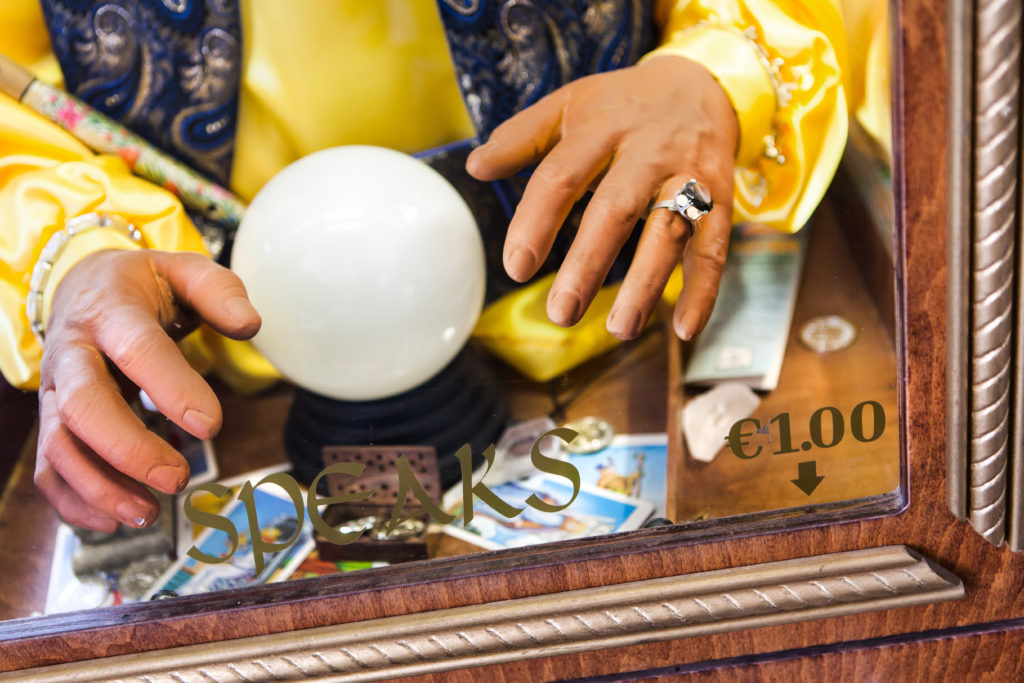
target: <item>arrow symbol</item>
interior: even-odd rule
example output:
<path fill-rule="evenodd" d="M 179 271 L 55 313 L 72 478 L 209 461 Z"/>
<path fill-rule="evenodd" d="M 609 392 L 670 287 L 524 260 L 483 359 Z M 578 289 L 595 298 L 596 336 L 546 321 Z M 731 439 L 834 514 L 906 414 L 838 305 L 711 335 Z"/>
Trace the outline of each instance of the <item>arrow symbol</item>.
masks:
<path fill-rule="evenodd" d="M 798 463 L 798 478 L 791 481 L 807 495 L 810 496 L 824 478 L 823 476 L 818 476 L 816 472 L 816 461 L 808 461 Z"/>

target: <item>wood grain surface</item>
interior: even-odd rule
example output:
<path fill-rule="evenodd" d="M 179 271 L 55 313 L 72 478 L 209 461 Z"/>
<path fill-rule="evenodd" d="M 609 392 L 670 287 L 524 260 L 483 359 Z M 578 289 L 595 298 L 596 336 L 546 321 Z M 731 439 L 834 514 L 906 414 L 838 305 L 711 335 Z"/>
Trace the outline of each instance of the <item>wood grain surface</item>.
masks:
<path fill-rule="evenodd" d="M 1024 672 L 1024 622 L 1016 620 L 974 626 L 963 629 L 923 632 L 913 639 L 890 639 L 886 642 L 871 640 L 846 643 L 838 648 L 812 648 L 780 651 L 753 657 L 711 661 L 692 665 L 608 675 L 590 681 L 633 680 L 654 681 L 675 680 L 684 675 L 690 680 L 768 681 L 823 680 L 886 681 L 892 680 L 941 681 L 954 679 L 967 671 L 971 680 L 990 681 L 1020 680 Z"/>
<path fill-rule="evenodd" d="M 891 338 L 838 226 L 838 218 L 827 201 L 808 227 L 812 233 L 777 389 L 766 394 L 752 416 L 769 429 L 769 435 L 754 435 L 751 425 L 746 427 L 749 454 L 761 447 L 760 455 L 749 460 L 736 457 L 725 444 L 714 461 L 704 464 L 688 456 L 683 439 L 673 439 L 669 457 L 679 460 L 668 483 L 676 511 L 668 516 L 676 521 L 711 518 L 879 496 L 895 491 L 899 486 L 900 455 L 895 340 Z M 857 338 L 849 348 L 822 354 L 807 349 L 799 340 L 800 327 L 813 317 L 841 315 L 857 329 Z M 828 405 L 839 410 L 845 425 L 842 439 L 834 447 L 801 449 L 803 442 L 811 446 L 809 424 L 813 412 Z M 866 443 L 858 442 L 850 432 L 850 415 L 855 406 L 870 400 L 882 405 L 887 421 L 879 439 Z M 809 496 L 791 482 L 798 477 L 798 463 L 813 460 L 821 482 Z M 790 415 L 792 453 L 779 453 L 779 427 L 769 422 L 783 412 Z M 669 432 L 682 430 L 679 410 L 669 411 Z M 683 405 L 699 393 L 687 389 L 672 405 Z M 823 419 L 823 442 L 832 439 L 831 418 Z M 683 344 L 670 345 L 669 353 L 684 353 Z M 681 381 L 670 377 L 670 385 L 680 390 Z"/>
<path fill-rule="evenodd" d="M 283 589 L 246 591 L 211 600 L 184 598 L 175 604 L 105 610 L 101 615 L 69 616 L 59 621 L 20 620 L 0 624 L 0 667 L 7 669 L 242 637 L 504 599 L 889 544 L 907 544 L 958 575 L 965 582 L 968 597 L 960 601 L 659 643 L 641 644 L 597 652 L 540 659 L 440 676 L 437 680 L 555 680 L 643 670 L 817 646 L 836 647 L 845 642 L 908 635 L 1014 618 L 1024 614 L 1024 558 L 991 546 L 949 513 L 944 500 L 945 278 L 945 53 L 946 6 L 941 0 L 903 0 L 896 5 L 900 33 L 895 49 L 899 71 L 895 80 L 897 251 L 905 286 L 904 325 L 898 343 L 905 351 L 906 371 L 901 393 L 909 468 L 909 509 L 903 514 L 762 535 L 743 534 L 697 543 L 683 530 L 670 527 L 595 543 L 493 553 L 367 573 L 360 579 L 305 581 Z M 973 648 L 968 638 L 936 656 L 912 655 L 896 661 L 888 678 L 937 677 L 946 666 L 965 672 L 972 662 L 953 659 L 957 652 L 982 652 L 995 671 L 1011 670 L 999 645 L 1019 652 L 1019 638 L 1009 635 Z M 780 672 L 787 677 L 805 672 L 834 679 L 833 671 L 809 661 Z M 846 679 L 854 680 L 859 669 L 842 667 Z M 874 667 L 873 660 L 855 660 L 851 666 Z"/>

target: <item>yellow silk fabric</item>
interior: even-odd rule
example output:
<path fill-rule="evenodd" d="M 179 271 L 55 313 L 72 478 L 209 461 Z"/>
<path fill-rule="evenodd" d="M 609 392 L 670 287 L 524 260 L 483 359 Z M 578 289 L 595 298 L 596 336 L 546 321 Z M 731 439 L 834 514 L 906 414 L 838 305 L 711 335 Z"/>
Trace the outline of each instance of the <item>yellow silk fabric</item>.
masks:
<path fill-rule="evenodd" d="M 37 78 L 58 86 L 64 82 L 58 62 L 51 49 L 41 9 L 38 0 L 3 0 L 0 4 L 0 53 L 28 68 Z"/>
<path fill-rule="evenodd" d="M 471 135 L 471 127 L 459 95 L 434 0 L 391 0 L 387 2 L 299 0 L 286 3 L 242 0 L 243 56 L 239 117 L 231 186 L 244 197 L 251 197 L 268 178 L 293 160 L 318 149 L 343 144 L 375 144 L 409 151 L 424 149 Z M 736 202 L 738 218 L 761 220 L 789 230 L 799 229 L 824 193 L 845 143 L 847 122 L 846 39 L 839 11 L 831 1 L 665 0 L 657 6 L 664 33 L 660 50 L 699 60 L 717 76 L 737 110 L 740 123 Z M 120 161 L 96 158 L 67 135 L 0 96 L 0 307 L 0 369 L 11 384 L 31 388 L 38 380 L 39 348 L 28 329 L 24 300 L 31 268 L 48 236 L 73 215 L 101 209 L 126 215 L 144 231 L 148 247 L 167 249 L 200 249 L 197 235 L 175 200 L 154 186 L 132 178 Z M 531 361 L 531 376 L 549 377 L 585 359 L 597 349 L 616 343 L 599 324 L 564 331 L 547 321 L 542 307 L 519 305 L 520 317 L 485 316 L 499 323 L 477 329 L 479 335 L 507 340 L 493 349 L 527 347 L 542 325 L 545 340 L 561 339 Z M 36 0 L 3 0 L 0 9 L 0 49 L 51 81 L 55 77 Z M 268 377 L 271 369 L 245 346 L 216 340 L 203 331 L 207 343 L 190 349 L 191 357 L 217 368 L 240 383 L 246 376 Z M 127 246 L 119 235 L 103 233 L 75 243 L 65 251 L 50 283 L 51 292 L 63 272 L 91 250 Z M 782 107 L 755 46 L 782 60 L 782 81 L 794 84 L 793 101 Z M 763 136 L 773 132 L 787 162 L 781 165 L 763 155 Z M 611 302 L 606 291 L 589 315 L 602 320 Z M 878 23 L 865 20 L 857 23 L 867 31 Z"/>
<path fill-rule="evenodd" d="M 473 136 L 473 128 L 459 92 L 435 0 L 407 0 L 380 2 L 361 0 L 291 0 L 284 2 L 241 0 L 243 59 L 236 149 L 231 177 L 232 189 L 249 200 L 266 181 L 290 162 L 320 149 L 347 144 L 368 144 L 415 152 Z"/>
<path fill-rule="evenodd" d="M 12 385 L 32 389 L 38 388 L 41 350 L 29 327 L 25 306 L 32 269 L 48 239 L 72 217 L 96 211 L 119 214 L 139 228 L 144 238 L 144 246 L 173 251 L 203 251 L 201 240 L 174 195 L 132 175 L 120 157 L 94 155 L 73 137 L 6 97 L 0 97 L 0 309 L 0 370 Z M 90 252 L 105 248 L 139 248 L 115 230 L 97 230 L 72 239 L 54 266 L 46 286 L 49 294 L 69 267 Z"/>
<path fill-rule="evenodd" d="M 496 301 L 484 310 L 473 334 L 474 338 L 526 376 L 536 381 L 546 381 L 585 361 L 613 348 L 622 342 L 607 332 L 605 321 L 620 287 L 618 282 L 601 288 L 579 322 L 568 330 L 551 323 L 546 314 L 546 302 L 556 274 L 551 273 Z M 669 304 L 674 304 L 682 289 L 682 269 L 678 266 L 670 277 L 661 299 Z M 648 326 L 656 320 L 653 315 L 648 321 Z"/>
<path fill-rule="evenodd" d="M 850 104 L 857 120 L 879 146 L 881 154 L 890 165 L 892 161 L 892 137 L 890 81 L 891 38 L 889 20 L 889 4 L 884 0 L 842 0 L 842 6 L 849 44 Z"/>

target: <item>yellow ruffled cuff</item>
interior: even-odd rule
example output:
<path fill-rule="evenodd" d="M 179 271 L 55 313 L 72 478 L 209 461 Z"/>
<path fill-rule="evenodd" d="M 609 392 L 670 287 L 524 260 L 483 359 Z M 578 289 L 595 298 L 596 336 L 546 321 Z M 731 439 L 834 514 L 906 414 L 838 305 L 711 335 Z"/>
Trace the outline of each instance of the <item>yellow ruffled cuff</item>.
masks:
<path fill-rule="evenodd" d="M 736 221 L 758 221 L 786 231 L 796 231 L 805 224 L 825 193 L 841 158 L 848 132 L 849 112 L 844 77 L 848 77 L 846 33 L 843 20 L 836 2 L 788 0 L 662 0 L 657 7 L 664 37 L 662 50 L 685 56 L 706 66 L 718 79 L 730 97 L 739 117 L 741 139 L 735 176 L 734 215 Z M 770 119 L 766 119 L 765 75 L 772 89 L 773 109 Z"/>
<path fill-rule="evenodd" d="M 765 137 L 771 133 L 776 107 L 776 95 L 769 73 L 763 65 L 754 45 L 737 32 L 699 25 L 677 32 L 669 37 L 669 41 L 645 56 L 642 61 L 661 55 L 673 55 L 687 58 L 704 66 L 722 86 L 728 96 L 737 115 L 740 135 L 736 158 L 737 167 L 754 164 L 763 153 Z"/>

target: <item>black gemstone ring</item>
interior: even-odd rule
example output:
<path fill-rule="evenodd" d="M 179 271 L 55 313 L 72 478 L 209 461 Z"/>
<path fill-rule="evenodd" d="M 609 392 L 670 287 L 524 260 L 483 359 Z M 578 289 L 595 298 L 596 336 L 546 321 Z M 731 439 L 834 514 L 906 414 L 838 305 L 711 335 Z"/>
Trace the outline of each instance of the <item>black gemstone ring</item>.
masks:
<path fill-rule="evenodd" d="M 691 179 L 680 189 L 676 193 L 673 199 L 663 201 L 653 205 L 651 211 L 661 208 L 668 209 L 677 213 L 690 221 L 692 227 L 697 220 L 709 212 L 713 206 L 711 194 L 707 187 L 695 179 Z"/>

